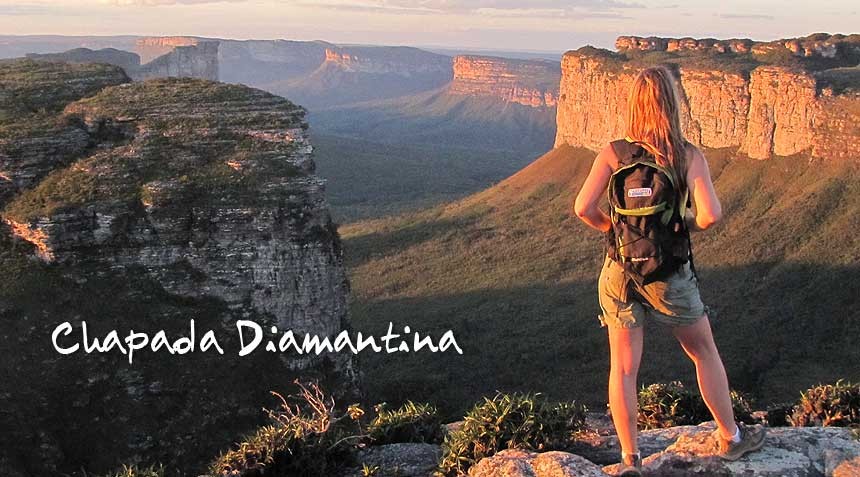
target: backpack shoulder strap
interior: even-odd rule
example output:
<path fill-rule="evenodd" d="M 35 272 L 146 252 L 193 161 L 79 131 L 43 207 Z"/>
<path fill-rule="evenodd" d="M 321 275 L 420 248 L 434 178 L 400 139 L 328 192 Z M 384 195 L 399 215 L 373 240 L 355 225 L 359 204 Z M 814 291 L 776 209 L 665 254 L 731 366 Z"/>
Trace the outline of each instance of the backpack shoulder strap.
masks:
<path fill-rule="evenodd" d="M 624 165 L 629 164 L 636 151 L 639 146 L 624 139 L 620 139 L 609 142 L 618 160 L 619 165 Z"/>
<path fill-rule="evenodd" d="M 643 157 L 647 155 L 647 150 L 638 142 L 633 140 L 628 137 L 621 139 L 615 140 L 610 143 L 619 161 L 619 165 L 625 165 L 633 163 L 635 158 Z"/>

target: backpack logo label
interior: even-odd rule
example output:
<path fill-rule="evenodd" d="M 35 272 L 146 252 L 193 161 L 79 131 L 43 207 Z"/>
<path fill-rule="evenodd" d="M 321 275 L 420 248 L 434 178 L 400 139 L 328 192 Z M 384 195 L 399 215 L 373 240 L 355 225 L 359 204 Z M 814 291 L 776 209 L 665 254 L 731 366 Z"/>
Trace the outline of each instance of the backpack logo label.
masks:
<path fill-rule="evenodd" d="M 634 189 L 629 189 L 626 196 L 632 198 L 637 197 L 648 197 L 652 196 L 652 188 L 632 188 Z"/>

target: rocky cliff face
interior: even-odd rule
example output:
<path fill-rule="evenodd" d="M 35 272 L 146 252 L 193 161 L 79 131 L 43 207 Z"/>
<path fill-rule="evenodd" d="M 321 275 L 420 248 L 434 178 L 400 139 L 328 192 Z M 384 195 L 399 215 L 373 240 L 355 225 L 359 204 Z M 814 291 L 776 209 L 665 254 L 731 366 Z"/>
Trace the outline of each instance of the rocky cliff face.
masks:
<path fill-rule="evenodd" d="M 449 88 L 450 94 L 461 95 L 495 97 L 507 102 L 512 102 L 534 107 L 556 107 L 559 81 L 561 76 L 559 65 L 552 61 L 522 60 L 481 56 L 456 56 L 453 62 L 454 77 Z"/>
<path fill-rule="evenodd" d="M 140 38 L 136 40 L 134 51 L 140 56 L 143 63 L 148 63 L 159 57 L 169 53 L 178 47 L 193 46 L 199 44 L 199 38 L 179 36 L 170 36 L 168 37 L 152 37 Z"/>
<path fill-rule="evenodd" d="M 176 77 L 184 77 L 206 79 L 214 81 L 219 80 L 219 61 L 218 57 L 219 41 L 201 41 L 192 45 L 182 46 L 177 46 L 170 51 L 135 70 L 128 72 L 135 80 L 143 80 L 151 78 Z"/>
<path fill-rule="evenodd" d="M 451 77 L 451 61 L 450 57 L 410 47 L 375 47 L 326 45 L 323 60 L 312 72 L 297 75 L 292 78 L 263 84 L 261 88 L 294 98 L 301 104 L 311 109 L 321 109 L 365 101 L 380 100 L 413 94 L 437 88 L 449 82 Z"/>
<path fill-rule="evenodd" d="M 10 356 L 6 364 L 21 371 L 8 382 L 17 392 L 0 395 L 0 405 L 13 412 L 0 418 L 0 427 L 13 430 L 0 443 L 16 452 L 13 464 L 0 458 L 0 469 L 7 465 L 41 476 L 84 467 L 102 473 L 122 461 L 150 458 L 188 469 L 210 459 L 263 417 L 258 408 L 271 390 L 284 390 L 295 377 L 318 377 L 343 396 L 355 395 L 357 382 L 351 353 L 308 355 L 264 353 L 239 359 L 235 320 L 244 319 L 303 335 L 333 336 L 350 325 L 346 303 L 349 287 L 343 266 L 339 237 L 329 214 L 322 180 L 315 176 L 304 108 L 263 91 L 202 80 L 170 78 L 131 83 L 118 67 L 30 62 L 0 65 L 1 90 L 23 76 L 30 80 L 3 101 L 21 100 L 28 105 L 46 91 L 64 92 L 47 107 L 24 112 L 0 126 L 0 163 L 6 183 L 0 234 L 0 262 L 15 279 L 0 287 L 0 315 L 16 316 L 26 328 L 0 337 L 0 347 Z M 196 352 L 188 356 L 141 352 L 131 367 L 121 353 L 60 355 L 50 347 L 51 328 L 67 320 L 77 335 L 87 320 L 91 337 L 112 328 L 121 332 L 166 330 L 171 339 L 189 332 L 189 319 L 197 319 L 198 339 L 205 329 L 215 330 L 226 355 Z M 42 416 L 37 409 L 53 409 Z"/>
<path fill-rule="evenodd" d="M 219 40 L 219 70 L 222 82 L 239 83 L 260 87 L 275 82 L 293 79 L 302 75 L 310 74 L 324 62 L 326 49 L 335 47 L 335 45 L 322 41 L 260 40 L 237 41 L 233 40 Z"/>
<path fill-rule="evenodd" d="M 676 63 L 679 91 L 682 97 L 682 122 L 688 139 L 701 146 L 716 148 L 735 148 L 757 159 L 805 153 L 818 157 L 856 157 L 860 151 L 856 139 L 857 107 L 860 98 L 852 87 L 836 91 L 824 79 L 832 70 L 803 69 L 797 65 L 785 66 L 757 62 L 746 57 L 739 61 L 734 57 L 704 56 L 700 59 L 688 55 L 683 57 L 667 56 L 662 60 Z M 556 146 L 567 144 L 599 150 L 610 140 L 623 136 L 628 91 L 635 74 L 643 67 L 656 61 L 587 49 L 565 53 L 562 62 L 562 75 L 557 120 Z M 618 43 L 625 49 L 666 49 L 659 39 L 633 39 L 623 36 Z"/>
<path fill-rule="evenodd" d="M 448 57 L 413 48 L 403 47 L 334 47 L 325 49 L 325 62 L 340 67 L 343 71 L 379 74 L 394 74 L 406 77 L 424 74 L 450 74 L 450 61 Z"/>
<path fill-rule="evenodd" d="M 617 39 L 615 45 L 617 50 L 660 51 L 674 52 L 681 51 L 724 53 L 751 53 L 755 55 L 763 55 L 786 52 L 796 56 L 807 57 L 833 58 L 853 56 L 860 53 L 860 35 L 832 35 L 822 33 L 800 38 L 785 39 L 767 42 L 759 42 L 748 39 L 737 39 L 719 40 L 711 38 L 702 39 L 688 38 L 677 38 L 622 36 Z"/>
<path fill-rule="evenodd" d="M 25 192 L 9 205 L 4 217 L 16 235 L 32 242 L 43 261 L 73 262 L 90 259 L 92 250 L 99 249 L 102 257 L 119 266 L 141 265 L 159 277 L 167 290 L 180 295 L 213 295 L 229 303 L 272 315 L 279 327 L 320 334 L 337 333 L 345 321 L 347 288 L 342 268 L 338 266 L 336 235 L 327 210 L 321 180 L 312 175 L 314 168 L 301 107 L 263 92 L 196 81 L 166 80 L 108 88 L 93 98 L 69 104 L 63 114 L 80 119 L 89 134 L 114 135 L 119 141 L 101 145 L 102 150 L 75 163 L 75 171 L 59 169 L 51 179 L 80 175 L 81 188 L 89 186 L 87 201 L 57 193 L 46 184 Z M 197 173 L 183 180 L 180 173 L 186 166 Z M 54 206 L 42 206 L 43 195 L 50 195 Z M 86 184 L 87 172 L 99 175 L 94 183 Z M 162 170 L 139 171 L 141 165 Z M 174 270 L 180 262 L 186 276 Z M 174 153 L 173 163 L 160 163 Z"/>

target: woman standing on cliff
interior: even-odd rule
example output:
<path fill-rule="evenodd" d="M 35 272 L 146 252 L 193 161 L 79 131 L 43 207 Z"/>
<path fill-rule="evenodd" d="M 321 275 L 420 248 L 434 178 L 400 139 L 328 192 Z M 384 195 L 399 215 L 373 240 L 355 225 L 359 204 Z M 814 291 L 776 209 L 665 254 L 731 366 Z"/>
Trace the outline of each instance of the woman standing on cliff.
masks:
<path fill-rule="evenodd" d="M 637 378 L 643 347 L 643 322 L 651 320 L 668 325 L 686 353 L 695 364 L 700 391 L 717 425 L 714 437 L 718 444 L 718 456 L 732 461 L 763 446 L 765 432 L 761 426 L 746 427 L 735 422 L 726 373 L 712 335 L 710 322 L 699 294 L 698 282 L 691 268 L 690 256 L 681 257 L 679 268 L 663 280 L 642 284 L 629 278 L 623 267 L 607 254 L 598 284 L 602 323 L 607 326 L 610 351 L 609 404 L 622 452 L 622 476 L 641 476 L 641 461 L 637 443 Z M 721 218 L 721 206 L 714 190 L 707 163 L 701 151 L 684 139 L 680 126 L 679 101 L 672 74 L 665 67 L 646 68 L 635 79 L 629 96 L 626 127 L 627 137 L 608 145 L 598 154 L 574 204 L 575 214 L 592 228 L 608 234 L 612 229 L 611 218 L 597 206 L 605 197 L 610 178 L 621 164 L 629 164 L 634 151 L 647 151 L 656 162 L 672 175 L 680 190 L 688 191 L 693 207 L 682 216 L 689 231 L 704 231 Z M 651 188 L 629 190 L 650 192 Z"/>

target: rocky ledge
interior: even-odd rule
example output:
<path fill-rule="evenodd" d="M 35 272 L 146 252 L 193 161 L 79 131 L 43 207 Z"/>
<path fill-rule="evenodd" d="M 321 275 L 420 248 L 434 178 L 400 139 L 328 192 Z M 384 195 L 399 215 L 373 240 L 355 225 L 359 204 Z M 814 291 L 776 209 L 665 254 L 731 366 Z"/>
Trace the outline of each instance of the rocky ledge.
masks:
<path fill-rule="evenodd" d="M 644 455 L 666 441 L 672 442 L 669 446 L 644 458 L 643 463 L 643 474 L 664 477 L 682 477 L 697 476 L 728 477 L 742 475 L 762 477 L 784 477 L 853 476 L 860 465 L 860 442 L 850 430 L 842 428 L 769 428 L 765 448 L 736 461 L 724 461 L 714 455 L 715 443 L 711 436 L 713 423 L 647 431 L 640 433 L 641 448 Z M 470 470 L 469 477 L 559 477 L 615 475 L 619 469 L 617 464 L 602 467 L 578 455 L 559 451 L 540 453 L 518 450 L 505 450 L 489 458 L 485 458 Z"/>
<path fill-rule="evenodd" d="M 714 428 L 713 423 L 707 423 L 697 426 L 686 426 L 644 431 L 640 433 L 640 449 L 644 456 L 643 471 L 645 476 L 676 477 L 709 476 L 714 477 L 748 476 L 763 477 L 853 477 L 860 474 L 860 441 L 855 433 L 845 428 L 809 427 L 805 428 L 787 427 L 769 428 L 765 447 L 736 461 L 725 461 L 713 455 L 715 443 L 710 435 Z M 537 452 L 521 449 L 506 449 L 481 460 L 468 471 L 468 477 L 605 477 L 618 473 L 618 464 L 600 465 L 611 454 L 617 459 L 619 451 L 614 436 L 604 436 L 574 452 L 555 451 Z M 382 476 L 393 475 L 400 477 L 433 477 L 434 461 L 440 454 L 439 446 L 428 444 L 392 444 L 374 447 L 359 456 L 358 461 L 379 469 Z M 342 475 L 349 477 L 362 475 L 360 466 Z"/>

